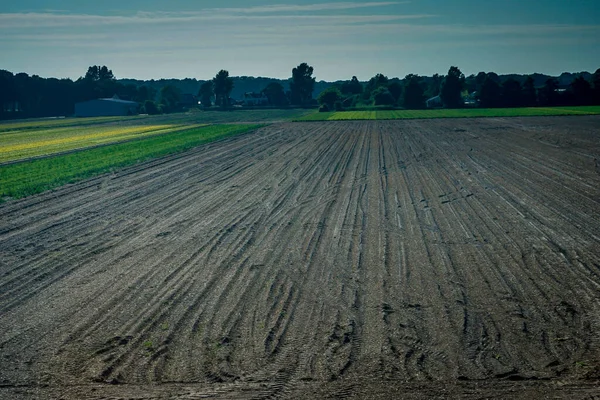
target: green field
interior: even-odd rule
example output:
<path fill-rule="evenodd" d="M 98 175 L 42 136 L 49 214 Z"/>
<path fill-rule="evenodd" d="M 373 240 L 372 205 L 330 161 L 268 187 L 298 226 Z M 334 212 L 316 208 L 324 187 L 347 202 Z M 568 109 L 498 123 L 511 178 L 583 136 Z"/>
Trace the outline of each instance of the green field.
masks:
<path fill-rule="evenodd" d="M 545 116 L 578 115 L 591 115 L 600 114 L 600 106 L 583 106 L 581 107 L 559 107 L 537 108 L 512 108 L 480 109 L 476 108 L 470 109 L 444 109 L 422 110 L 388 110 L 364 111 L 316 112 L 294 120 L 296 121 L 324 121 L 347 120 L 378 120 L 411 119 L 452 118 L 491 117 Z"/>
<path fill-rule="evenodd" d="M 250 131 L 261 126 L 256 124 L 233 124 L 231 125 L 208 126 L 189 129 L 127 142 L 114 144 L 47 158 L 30 160 L 8 165 L 0 165 L 0 201 L 10 198 L 19 198 L 44 191 L 68 183 L 73 182 L 150 159 L 184 151 L 207 142 Z"/>

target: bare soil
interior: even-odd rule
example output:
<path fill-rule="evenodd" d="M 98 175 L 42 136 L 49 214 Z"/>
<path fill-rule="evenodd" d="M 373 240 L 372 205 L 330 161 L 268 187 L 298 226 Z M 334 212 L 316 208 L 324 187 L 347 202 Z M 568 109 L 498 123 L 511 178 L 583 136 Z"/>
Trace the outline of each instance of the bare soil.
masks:
<path fill-rule="evenodd" d="M 600 160 L 600 117 L 537 118 L 285 123 L 36 196 L 0 205 L 0 398 L 132 398 L 374 398 L 600 398 Z"/>

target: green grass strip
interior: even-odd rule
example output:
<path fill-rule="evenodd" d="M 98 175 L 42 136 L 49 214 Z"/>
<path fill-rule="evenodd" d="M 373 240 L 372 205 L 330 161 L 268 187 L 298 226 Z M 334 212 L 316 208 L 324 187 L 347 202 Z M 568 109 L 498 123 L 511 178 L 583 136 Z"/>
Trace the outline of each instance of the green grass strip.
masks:
<path fill-rule="evenodd" d="M 494 117 L 542 116 L 594 115 L 600 114 L 600 106 L 581 106 L 581 107 L 507 108 L 483 109 L 476 108 L 462 109 L 407 110 L 354 111 L 329 112 L 323 113 L 317 112 L 295 120 L 296 121 L 322 121 L 345 120 L 379 120 L 412 119 L 453 118 Z"/>
<path fill-rule="evenodd" d="M 63 127 L 75 126 L 79 127 L 89 125 L 93 125 L 117 122 L 142 120 L 147 118 L 147 116 L 141 115 L 139 116 L 100 117 L 74 118 L 44 118 L 21 120 L 12 120 L 0 121 L 0 132 L 4 132 L 16 130 L 33 129 L 45 129 Z"/>
<path fill-rule="evenodd" d="M 210 126 L 175 132 L 169 134 L 101 147 L 48 158 L 26 161 L 15 164 L 0 166 L 0 202 L 9 198 L 20 198 L 45 191 L 65 184 L 74 182 L 150 159 L 184 151 L 204 143 L 246 132 L 263 126 L 254 124 L 252 125 L 228 125 Z"/>

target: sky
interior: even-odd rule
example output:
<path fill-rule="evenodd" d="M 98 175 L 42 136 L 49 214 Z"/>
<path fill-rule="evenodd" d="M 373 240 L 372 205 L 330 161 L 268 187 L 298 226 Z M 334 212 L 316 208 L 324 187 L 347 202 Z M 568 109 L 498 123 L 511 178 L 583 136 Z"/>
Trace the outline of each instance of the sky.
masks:
<path fill-rule="evenodd" d="M 120 78 L 154 79 L 167 78 L 185 78 L 210 79 L 221 69 L 227 69 L 232 76 L 290 77 L 292 68 L 305 61 L 313 67 L 316 80 L 345 80 L 355 76 L 365 81 L 379 72 L 391 77 L 402 77 L 411 73 L 422 75 L 445 74 L 451 65 L 457 66 L 467 75 L 481 71 L 493 71 L 500 74 L 534 72 L 557 75 L 563 72 L 594 71 L 600 67 L 600 5 L 597 0 L 461 0 L 368 1 L 302 0 L 226 0 L 214 1 L 192 0 L 96 0 L 19 0 L 0 3 L 0 69 L 43 76 L 76 79 L 85 74 L 89 65 L 106 65 Z"/>

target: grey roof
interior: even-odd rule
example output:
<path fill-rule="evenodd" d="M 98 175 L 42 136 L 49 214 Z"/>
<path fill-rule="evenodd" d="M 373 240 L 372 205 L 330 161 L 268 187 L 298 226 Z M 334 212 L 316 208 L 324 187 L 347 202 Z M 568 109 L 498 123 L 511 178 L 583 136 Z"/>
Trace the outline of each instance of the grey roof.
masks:
<path fill-rule="evenodd" d="M 114 102 L 116 103 L 136 105 L 139 104 L 136 102 L 123 100 L 119 99 L 111 98 L 100 98 L 102 99 L 98 99 L 98 100 Z"/>

